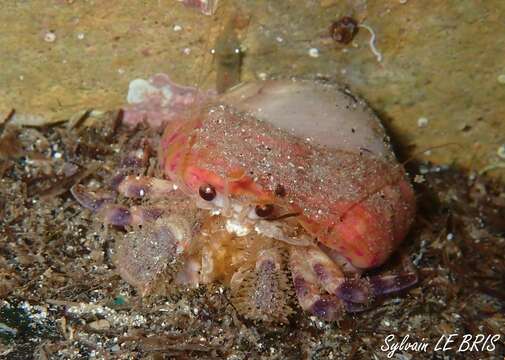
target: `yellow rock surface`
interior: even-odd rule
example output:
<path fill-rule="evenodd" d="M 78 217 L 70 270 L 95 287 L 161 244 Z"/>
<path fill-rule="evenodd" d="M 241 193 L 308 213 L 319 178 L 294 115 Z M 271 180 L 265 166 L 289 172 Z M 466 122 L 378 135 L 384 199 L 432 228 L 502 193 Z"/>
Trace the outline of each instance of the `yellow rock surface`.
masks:
<path fill-rule="evenodd" d="M 0 12 L 0 114 L 6 114 L 14 107 L 18 114 L 39 115 L 51 121 L 62 120 L 83 109 L 115 109 L 124 103 L 129 81 L 138 77 L 146 78 L 155 72 L 164 72 L 180 83 L 212 87 L 215 77 L 211 48 L 232 13 L 250 15 L 249 23 L 238 31 L 244 54 L 242 79 L 294 77 L 329 79 L 343 84 L 368 101 L 381 116 L 399 144 L 418 157 L 438 163 L 453 163 L 478 170 L 502 161 L 496 151 L 505 141 L 505 64 L 505 42 L 502 20 L 505 15 L 505 2 L 499 0 L 353 1 L 221 1 L 215 16 L 205 16 L 175 0 L 143 1 L 74 1 L 57 0 L 35 2 L 5 1 Z M 376 47 L 383 57 L 379 63 L 369 47 L 370 33 L 363 27 L 348 46 L 335 45 L 328 36 L 328 26 L 343 15 L 350 15 L 374 31 Z M 434 149 L 424 154 L 418 153 L 440 144 L 457 144 Z M 503 177 L 504 169 L 498 167 L 488 173 Z"/>

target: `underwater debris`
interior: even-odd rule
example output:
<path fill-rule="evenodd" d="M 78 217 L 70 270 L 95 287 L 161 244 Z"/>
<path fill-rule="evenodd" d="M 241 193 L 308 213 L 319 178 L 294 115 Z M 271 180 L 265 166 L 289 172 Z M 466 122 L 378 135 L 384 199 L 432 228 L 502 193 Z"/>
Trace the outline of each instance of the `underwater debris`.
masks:
<path fill-rule="evenodd" d="M 376 35 L 371 27 L 363 23 L 359 24 L 356 20 L 349 16 L 345 16 L 340 19 L 336 21 L 331 24 L 329 29 L 329 33 L 331 37 L 335 42 L 346 45 L 350 43 L 354 38 L 358 32 L 360 27 L 366 29 L 371 35 L 369 42 L 369 45 L 372 52 L 376 57 L 378 62 L 382 62 L 382 55 L 375 45 Z"/>
<path fill-rule="evenodd" d="M 211 94 L 211 92 L 204 93 L 195 88 L 175 85 L 165 74 L 155 74 L 147 80 L 141 79 L 135 79 L 130 82 L 128 91 L 127 100 L 129 105 L 125 107 L 124 117 L 123 121 L 132 127 L 145 121 L 152 127 L 156 127 L 172 119 L 177 115 L 177 111 L 192 105 L 198 105 L 202 101 L 204 97 Z"/>
<path fill-rule="evenodd" d="M 501 144 L 498 148 L 497 147 L 496 154 L 499 159 L 498 161 L 490 164 L 486 166 L 479 171 L 479 175 L 482 175 L 491 171 L 503 169 L 505 169 L 505 144 Z"/>
<path fill-rule="evenodd" d="M 357 21 L 351 17 L 345 16 L 340 19 L 334 22 L 330 25 L 329 32 L 331 37 L 335 42 L 346 45 L 350 43 L 358 32 L 359 28 Z"/>
<path fill-rule="evenodd" d="M 13 107 L 12 109 L 8 111 L 6 115 L 0 122 L 0 126 L 2 126 L 7 123 L 14 117 L 16 111 Z"/>
<path fill-rule="evenodd" d="M 54 32 L 50 31 L 48 31 L 48 32 L 44 34 L 44 41 L 51 43 L 55 41 L 56 39 L 56 34 Z"/>
<path fill-rule="evenodd" d="M 497 154 L 499 158 L 505 160 L 505 144 L 502 144 L 504 145 L 499 146 L 497 150 Z"/>
<path fill-rule="evenodd" d="M 483 175 L 490 171 L 496 170 L 499 169 L 505 169 L 505 162 L 500 162 L 502 163 L 497 163 L 491 164 L 485 167 L 479 171 L 479 175 Z"/>
<path fill-rule="evenodd" d="M 417 126 L 421 128 L 423 128 L 427 126 L 429 122 L 429 119 L 426 117 L 419 117 L 417 121 Z"/>
<path fill-rule="evenodd" d="M 372 28 L 369 26 L 365 24 L 360 24 L 359 27 L 365 28 L 369 33 L 370 31 L 371 36 L 369 41 L 369 45 L 372 52 L 376 57 L 378 62 L 381 62 L 382 60 L 382 55 L 378 50 L 375 45 L 376 35 Z"/>
<path fill-rule="evenodd" d="M 218 2 L 218 0 L 178 0 L 178 1 L 183 3 L 185 6 L 194 8 L 200 11 L 202 14 L 207 15 L 213 15 L 215 12 L 217 8 Z"/>
<path fill-rule="evenodd" d="M 310 48 L 308 52 L 309 56 L 314 58 L 318 58 L 320 54 L 320 52 L 318 48 Z"/>
<path fill-rule="evenodd" d="M 67 128 L 70 129 L 77 127 L 83 123 L 91 114 L 93 110 L 91 109 L 86 109 L 76 113 L 70 117 L 67 123 Z"/>

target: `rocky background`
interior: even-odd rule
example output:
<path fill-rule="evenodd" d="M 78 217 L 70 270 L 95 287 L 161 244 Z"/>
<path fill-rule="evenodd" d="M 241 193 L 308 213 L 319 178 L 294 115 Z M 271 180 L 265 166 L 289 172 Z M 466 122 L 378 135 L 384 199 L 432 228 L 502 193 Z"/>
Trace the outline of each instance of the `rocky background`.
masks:
<path fill-rule="evenodd" d="M 505 145 L 505 39 L 504 33 L 505 2 L 498 0 L 388 0 L 378 1 L 356 0 L 286 0 L 282 1 L 220 0 L 214 16 L 207 16 L 174 0 L 140 1 L 52 0 L 48 1 L 8 1 L 3 3 L 0 15 L 0 47 L 2 51 L 0 81 L 0 120 L 14 107 L 23 122 L 40 118 L 50 121 L 62 120 L 83 109 L 113 109 L 123 104 L 128 84 L 134 78 L 147 78 L 155 72 L 165 72 L 179 83 L 210 87 L 215 87 L 215 60 L 210 51 L 219 47 L 219 40 L 231 18 L 238 16 L 242 19 L 234 25 L 243 54 L 241 80 L 289 77 L 318 78 L 339 82 L 366 99 L 383 118 L 402 146 L 423 159 L 439 163 L 454 163 L 502 178 L 504 171 Z M 352 42 L 346 45 L 335 43 L 329 36 L 328 29 L 332 22 L 349 15 L 363 25 Z M 379 62 L 369 47 L 370 29 L 375 33 L 375 46 L 383 57 Z"/>

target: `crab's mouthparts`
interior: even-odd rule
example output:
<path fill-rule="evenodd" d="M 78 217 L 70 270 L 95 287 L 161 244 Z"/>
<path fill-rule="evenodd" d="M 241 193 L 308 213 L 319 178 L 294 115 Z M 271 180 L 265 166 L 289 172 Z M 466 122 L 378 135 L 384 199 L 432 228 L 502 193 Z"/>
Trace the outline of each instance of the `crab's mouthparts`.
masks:
<path fill-rule="evenodd" d="M 306 234 L 291 236 L 287 235 L 288 231 L 285 228 L 285 224 L 279 221 L 280 219 L 284 219 L 288 217 L 293 217 L 298 215 L 298 213 L 292 213 L 270 219 L 257 219 L 253 220 L 248 218 L 241 218 L 238 216 L 234 216 L 228 217 L 225 223 L 225 227 L 228 232 L 234 234 L 239 237 L 246 236 L 253 231 L 260 235 L 281 241 L 291 245 L 300 246 L 307 246 L 314 243 L 313 239 Z"/>
<path fill-rule="evenodd" d="M 301 212 L 290 212 L 280 215 L 272 215 L 268 217 L 260 217 L 256 214 L 254 206 L 240 204 L 235 200 L 227 198 L 225 202 L 220 199 L 209 202 L 197 202 L 197 206 L 207 209 L 214 216 L 222 216 L 226 218 L 225 225 L 225 229 L 231 234 L 241 237 L 246 236 L 254 231 L 258 234 L 284 242 L 296 246 L 307 246 L 315 242 L 309 235 L 305 234 L 290 236 L 288 234 L 287 224 L 281 221 L 289 218 L 293 218 L 301 215 Z"/>

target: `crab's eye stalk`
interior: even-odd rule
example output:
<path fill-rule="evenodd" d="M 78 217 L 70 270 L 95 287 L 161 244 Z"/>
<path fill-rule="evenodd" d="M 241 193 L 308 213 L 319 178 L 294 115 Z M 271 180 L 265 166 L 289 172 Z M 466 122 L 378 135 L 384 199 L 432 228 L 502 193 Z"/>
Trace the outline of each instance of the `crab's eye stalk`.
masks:
<path fill-rule="evenodd" d="M 204 184 L 200 186 L 199 190 L 199 194 L 202 199 L 206 201 L 213 201 L 217 194 L 215 189 L 212 185 L 208 184 Z"/>
<path fill-rule="evenodd" d="M 255 212 L 257 216 L 261 218 L 265 218 L 270 216 L 273 214 L 274 206 L 271 204 L 264 204 L 262 205 L 257 205 L 255 208 Z"/>

